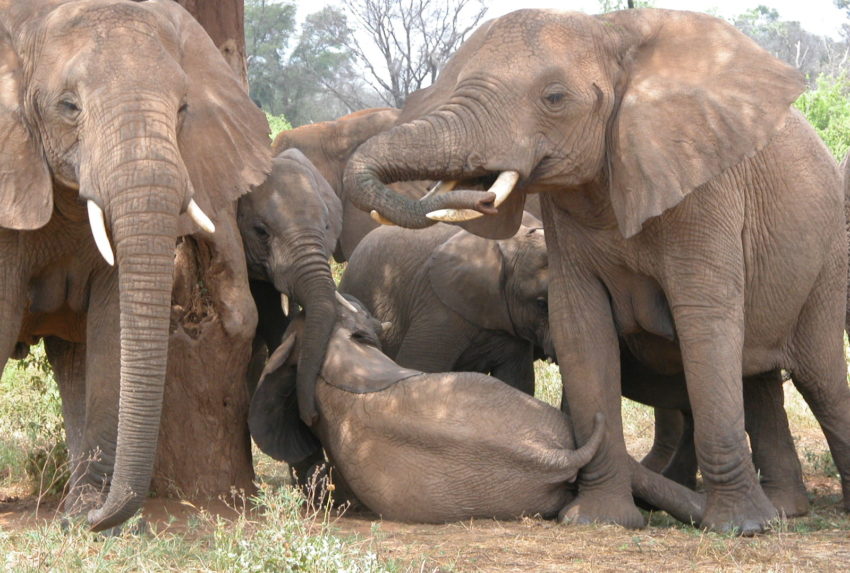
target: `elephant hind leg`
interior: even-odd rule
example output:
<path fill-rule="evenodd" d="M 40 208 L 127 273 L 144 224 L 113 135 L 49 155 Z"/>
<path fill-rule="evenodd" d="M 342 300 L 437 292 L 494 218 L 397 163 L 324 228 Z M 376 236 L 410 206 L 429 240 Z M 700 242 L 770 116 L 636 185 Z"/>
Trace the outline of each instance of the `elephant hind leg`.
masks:
<path fill-rule="evenodd" d="M 759 474 L 762 487 L 768 497 L 780 513 L 788 517 L 802 516 L 808 513 L 809 504 L 800 464 L 790 430 L 784 406 L 784 399 L 782 375 L 778 368 L 770 372 L 744 378 L 745 424 L 750 438 L 754 464 Z"/>
<path fill-rule="evenodd" d="M 843 309 L 845 302 L 845 260 L 839 260 L 831 270 L 829 280 L 823 280 L 823 273 L 800 314 L 797 329 L 789 345 L 792 378 L 795 385 L 805 399 L 823 430 L 840 476 L 845 510 L 850 511 L 850 389 L 847 382 L 847 365 L 845 360 L 843 343 L 844 313 L 827 311 L 837 309 Z M 847 255 L 839 252 L 840 258 Z"/>

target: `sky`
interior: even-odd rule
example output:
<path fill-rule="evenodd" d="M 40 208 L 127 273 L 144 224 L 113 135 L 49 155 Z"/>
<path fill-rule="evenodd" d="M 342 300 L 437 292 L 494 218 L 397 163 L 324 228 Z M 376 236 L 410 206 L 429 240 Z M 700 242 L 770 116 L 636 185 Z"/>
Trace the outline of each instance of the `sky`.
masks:
<path fill-rule="evenodd" d="M 781 20 L 799 21 L 804 29 L 815 34 L 838 38 L 841 24 L 846 21 L 845 13 L 835 7 L 832 0 L 654 0 L 654 7 L 707 12 L 729 19 L 761 4 L 777 10 Z M 592 13 L 599 13 L 599 3 L 595 0 L 483 0 L 490 8 L 485 18 L 493 18 L 519 8 L 555 8 L 565 10 L 574 10 Z M 294 0 L 298 6 L 298 14 L 302 17 L 319 9 L 326 4 L 342 5 L 340 0 Z"/>

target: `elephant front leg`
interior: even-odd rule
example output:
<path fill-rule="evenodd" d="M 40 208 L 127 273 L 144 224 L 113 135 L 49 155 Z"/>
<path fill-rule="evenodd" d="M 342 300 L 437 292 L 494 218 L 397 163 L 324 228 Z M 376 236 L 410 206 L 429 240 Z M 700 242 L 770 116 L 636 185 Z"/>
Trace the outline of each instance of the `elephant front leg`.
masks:
<path fill-rule="evenodd" d="M 560 512 L 559 519 L 564 522 L 586 523 L 597 522 L 616 523 L 633 529 L 645 526 L 644 518 L 635 505 L 632 497 L 630 459 L 625 447 L 620 410 L 620 371 L 619 348 L 610 307 L 603 284 L 591 277 L 576 277 L 568 265 L 560 265 L 550 257 L 550 285 L 549 290 L 550 322 L 564 388 L 562 406 L 572 417 L 578 446 L 584 444 L 591 435 L 596 412 L 604 413 L 608 432 L 594 459 L 578 473 L 578 497 Z"/>
<path fill-rule="evenodd" d="M 730 277 L 707 264 L 705 273 L 685 273 L 670 282 L 668 293 L 681 347 L 687 385 L 694 418 L 694 438 L 698 460 L 707 494 L 707 501 L 702 526 L 714 530 L 749 535 L 763 531 L 769 521 L 778 515 L 759 484 L 746 440 L 741 372 L 744 331 L 742 273 L 732 272 Z M 706 279 L 715 270 L 714 277 L 724 277 L 713 289 Z"/>
<path fill-rule="evenodd" d="M 64 354 L 65 368 L 73 368 L 65 383 L 72 394 L 84 386 L 85 417 L 80 430 L 80 445 L 75 447 L 79 452 L 73 460 L 69 492 L 64 504 L 66 513 L 74 515 L 84 514 L 89 510 L 101 506 L 107 493 L 113 470 L 116 450 L 120 381 L 120 339 L 119 306 L 117 287 L 117 271 L 111 270 L 94 274 L 87 317 L 86 344 L 77 346 L 76 353 L 82 347 L 88 349 L 84 357 Z M 85 372 L 85 384 L 79 384 L 75 377 Z M 75 396 L 71 399 L 78 402 L 81 397 Z"/>

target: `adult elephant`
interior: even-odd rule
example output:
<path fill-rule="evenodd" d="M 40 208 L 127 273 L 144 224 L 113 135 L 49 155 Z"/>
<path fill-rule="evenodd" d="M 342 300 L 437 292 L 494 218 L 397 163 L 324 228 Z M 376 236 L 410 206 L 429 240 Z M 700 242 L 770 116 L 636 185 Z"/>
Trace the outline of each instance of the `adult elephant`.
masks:
<path fill-rule="evenodd" d="M 118 525 L 137 511 L 147 494 L 157 445 L 168 346 L 176 239 L 184 233 L 215 230 L 210 218 L 231 217 L 236 197 L 263 180 L 269 166 L 267 124 L 200 25 L 177 4 L 168 0 L 36 0 L 29 2 L 0 0 L 0 241 L 4 258 L 0 272 L 0 362 L 39 337 L 61 342 L 47 348 L 60 367 L 59 379 L 74 474 L 65 507 L 73 512 L 89 509 L 88 522 L 95 531 Z"/>
<path fill-rule="evenodd" d="M 709 497 L 702 525 L 715 530 L 760 531 L 777 513 L 758 484 L 746 442 L 741 377 L 783 367 L 789 370 L 824 430 L 841 475 L 845 507 L 850 509 L 850 400 L 842 342 L 846 281 L 846 248 L 841 184 L 837 166 L 813 130 L 789 105 L 804 88 L 800 75 L 721 20 L 703 14 L 660 10 L 632 10 L 596 16 L 565 12 L 521 10 L 484 24 L 455 54 L 434 84 L 409 99 L 397 127 L 366 142 L 350 160 L 345 176 L 346 192 L 356 204 L 404 227 L 426 227 L 435 219 L 479 217 L 467 227 L 496 238 L 516 231 L 526 192 L 540 192 L 550 269 L 550 321 L 569 406 L 580 442 L 591 436 L 593 411 L 602 409 L 611 427 L 599 456 L 580 474 L 578 499 L 562 513 L 563 520 L 613 522 L 636 528 L 645 523 L 630 497 L 628 464 L 619 411 L 619 334 L 641 361 L 659 357 L 664 368 L 672 370 L 681 362 L 694 415 L 697 456 Z M 498 181 L 491 193 L 465 189 L 415 202 L 390 192 L 382 181 L 423 178 Z"/>
<path fill-rule="evenodd" d="M 515 237 L 497 241 L 484 239 L 453 226 L 441 224 L 421 232 L 395 227 L 383 227 L 368 234 L 353 252 L 340 283 L 340 291 L 355 296 L 377 318 L 392 325 L 381 334 L 381 349 L 400 365 L 428 372 L 473 371 L 487 373 L 528 394 L 534 394 L 534 359 L 554 355 L 548 323 L 548 268 L 544 235 L 540 221 L 528 214 Z"/>

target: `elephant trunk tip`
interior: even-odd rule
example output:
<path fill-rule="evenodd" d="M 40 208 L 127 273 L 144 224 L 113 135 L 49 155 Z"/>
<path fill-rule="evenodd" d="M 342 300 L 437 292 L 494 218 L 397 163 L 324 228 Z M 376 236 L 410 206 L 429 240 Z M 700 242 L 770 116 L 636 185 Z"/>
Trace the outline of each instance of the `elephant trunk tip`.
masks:
<path fill-rule="evenodd" d="M 142 507 L 145 497 L 128 489 L 121 492 L 114 491 L 117 484 L 113 484 L 106 501 L 102 507 L 89 511 L 87 518 L 90 529 L 94 532 L 104 531 L 119 526 L 130 518 Z"/>

